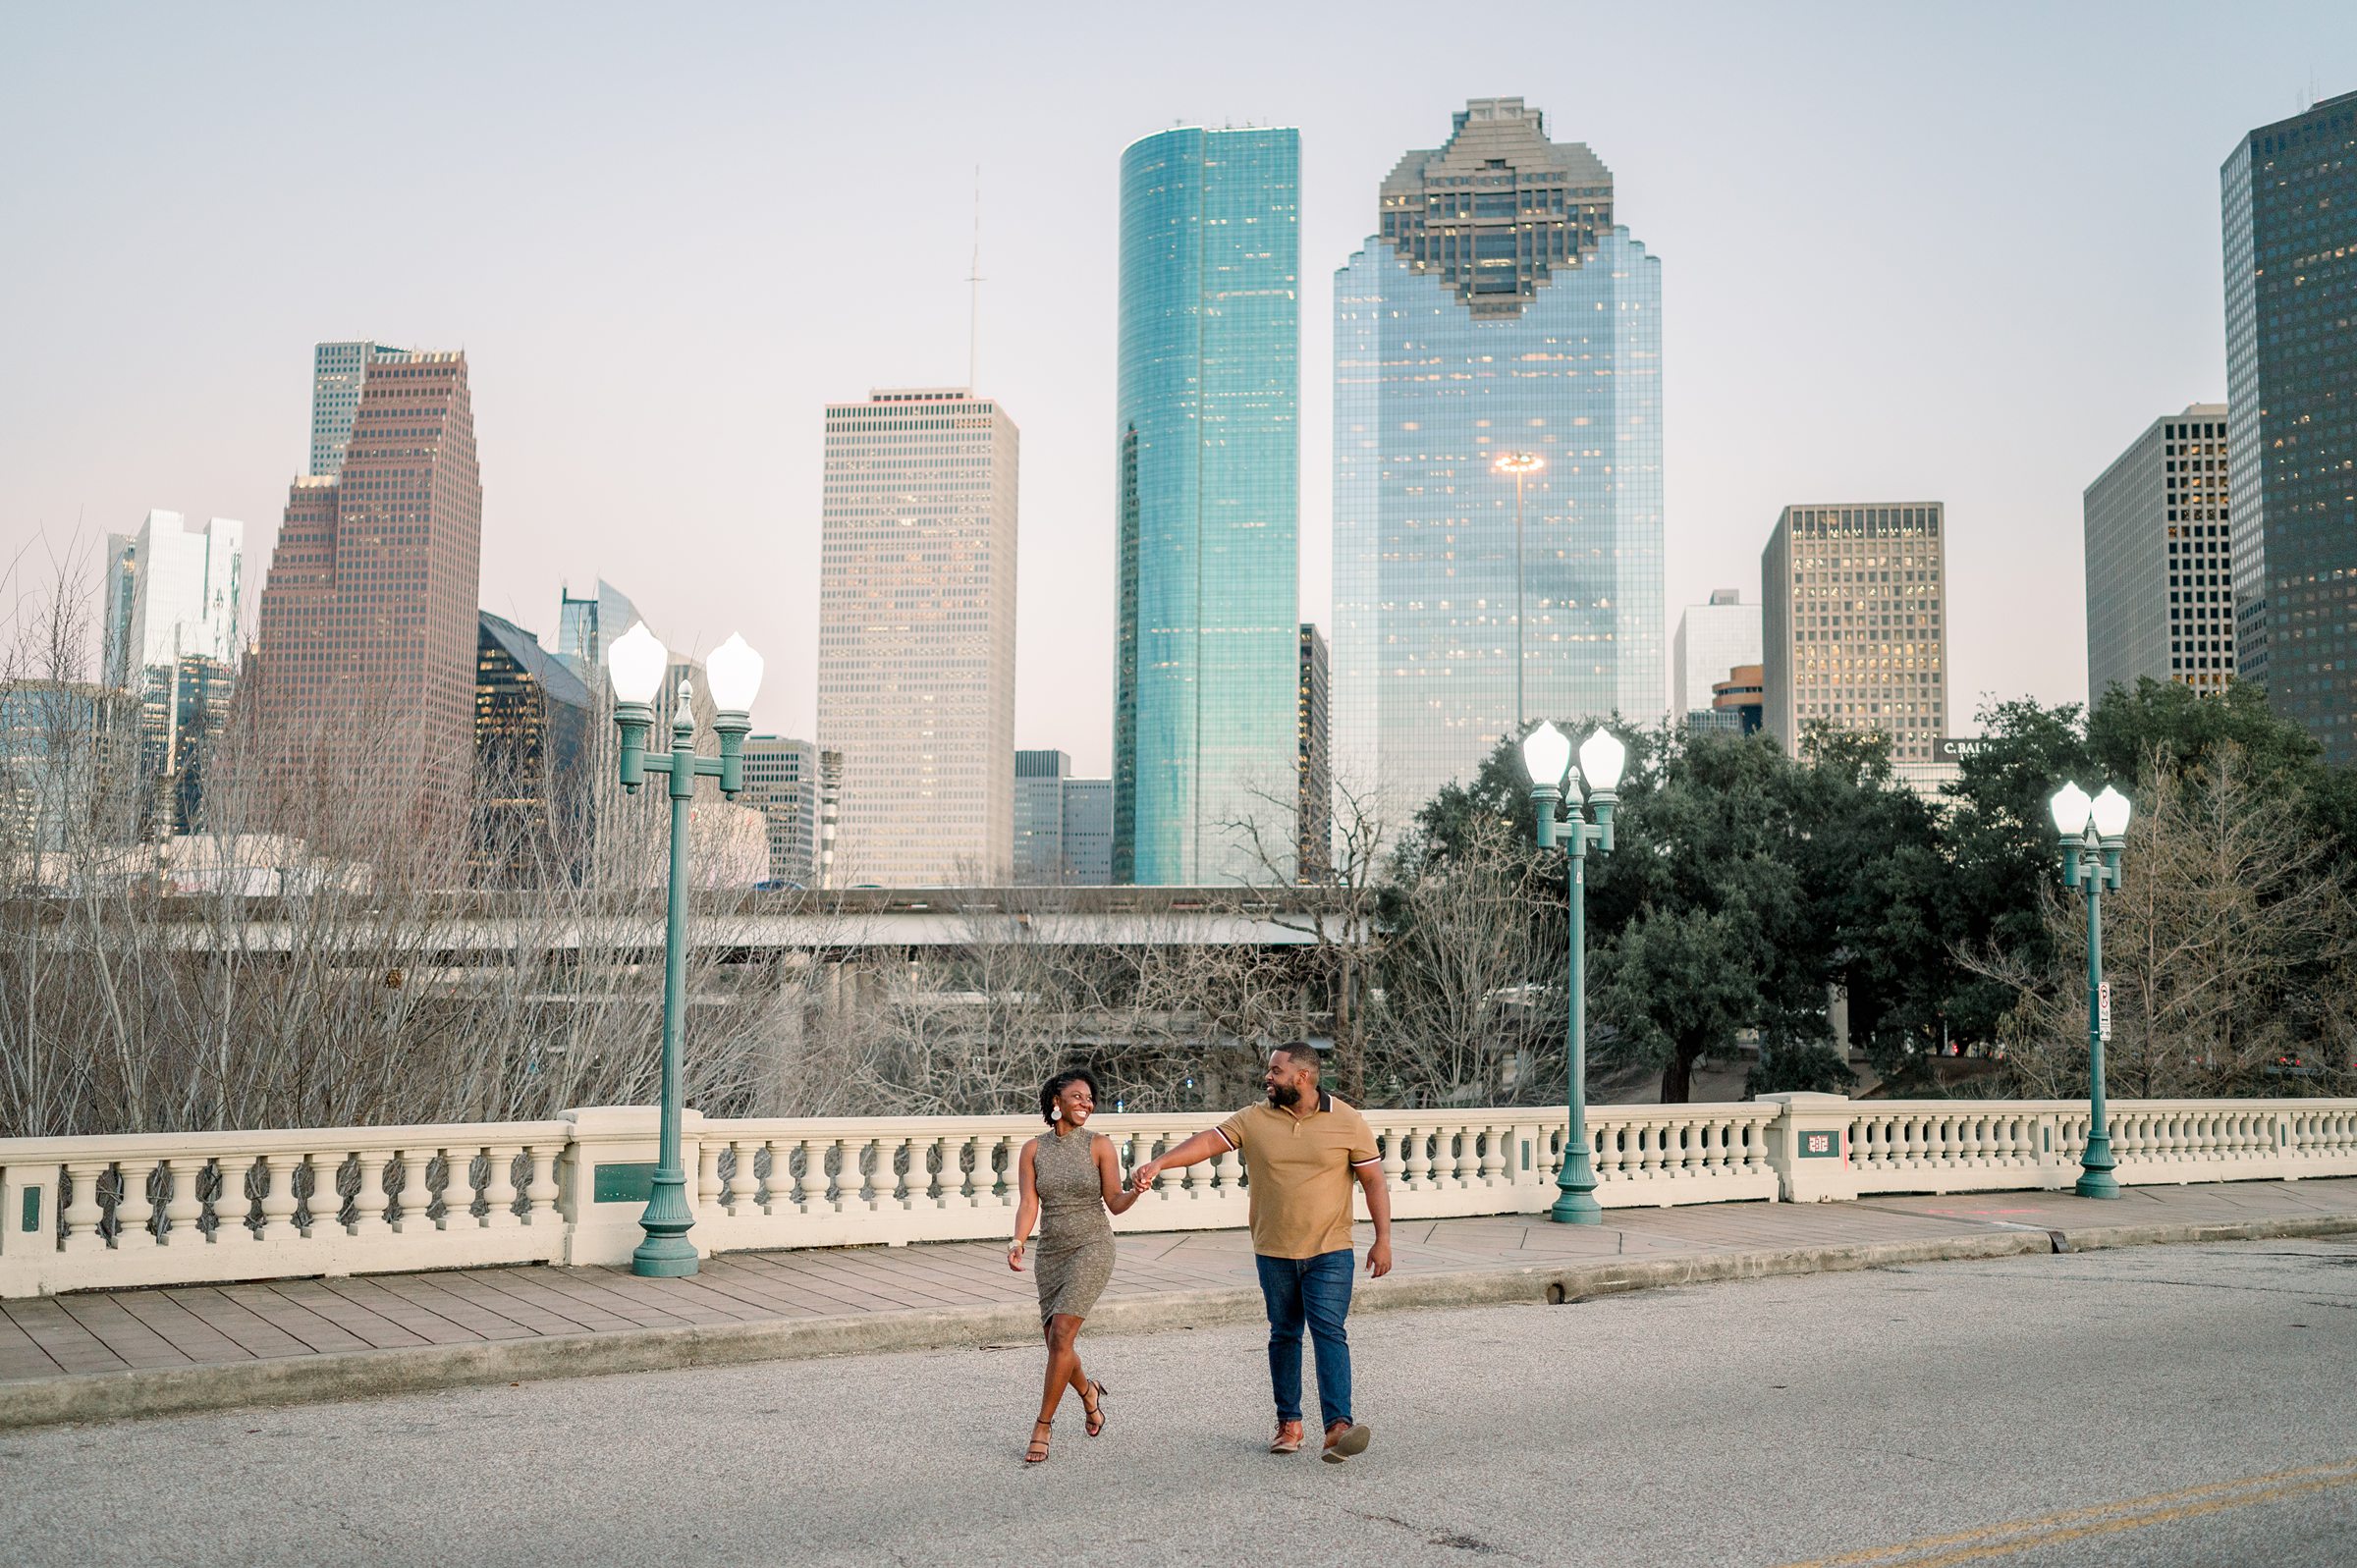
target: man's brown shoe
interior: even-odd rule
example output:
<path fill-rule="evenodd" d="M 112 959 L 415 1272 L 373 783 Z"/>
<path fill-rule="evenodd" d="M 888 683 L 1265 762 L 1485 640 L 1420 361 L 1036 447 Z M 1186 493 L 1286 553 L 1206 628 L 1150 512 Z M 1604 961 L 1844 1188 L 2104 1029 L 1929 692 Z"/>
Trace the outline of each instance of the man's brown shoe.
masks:
<path fill-rule="evenodd" d="M 1303 1438 L 1303 1424 L 1299 1421 L 1279 1421 L 1269 1451 L 1274 1454 L 1290 1454 L 1298 1452 Z"/>
<path fill-rule="evenodd" d="M 1371 1440 L 1371 1430 L 1363 1425 L 1342 1422 L 1337 1422 L 1326 1430 L 1322 1458 L 1325 1462 L 1339 1464 L 1365 1451 Z"/>

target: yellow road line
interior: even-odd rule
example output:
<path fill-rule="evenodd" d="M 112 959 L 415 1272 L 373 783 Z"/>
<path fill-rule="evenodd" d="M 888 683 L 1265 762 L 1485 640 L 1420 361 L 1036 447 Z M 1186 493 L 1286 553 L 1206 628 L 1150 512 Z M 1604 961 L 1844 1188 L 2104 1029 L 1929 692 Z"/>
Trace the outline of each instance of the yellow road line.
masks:
<path fill-rule="evenodd" d="M 1786 1564 L 1782 1568 L 1859 1568 L 1868 1564 L 1904 1564 L 1904 1568 L 1940 1568 L 2084 1538 L 2193 1518 L 2233 1508 L 2275 1501 L 2357 1483 L 2357 1458 L 2332 1463 L 2189 1487 L 2180 1490 L 2088 1506 L 1837 1555 Z"/>

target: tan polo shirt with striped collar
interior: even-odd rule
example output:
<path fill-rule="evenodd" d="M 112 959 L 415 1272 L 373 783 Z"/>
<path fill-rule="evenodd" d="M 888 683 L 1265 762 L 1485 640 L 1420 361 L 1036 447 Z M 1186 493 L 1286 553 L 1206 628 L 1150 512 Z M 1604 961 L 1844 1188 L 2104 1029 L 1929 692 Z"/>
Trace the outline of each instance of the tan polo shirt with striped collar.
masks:
<path fill-rule="evenodd" d="M 1316 1110 L 1304 1118 L 1265 1102 L 1236 1112 L 1215 1130 L 1246 1160 L 1250 1224 L 1256 1254 L 1273 1258 L 1305 1259 L 1352 1247 L 1353 1192 L 1359 1168 L 1381 1165 L 1375 1138 L 1362 1113 L 1320 1089 Z"/>

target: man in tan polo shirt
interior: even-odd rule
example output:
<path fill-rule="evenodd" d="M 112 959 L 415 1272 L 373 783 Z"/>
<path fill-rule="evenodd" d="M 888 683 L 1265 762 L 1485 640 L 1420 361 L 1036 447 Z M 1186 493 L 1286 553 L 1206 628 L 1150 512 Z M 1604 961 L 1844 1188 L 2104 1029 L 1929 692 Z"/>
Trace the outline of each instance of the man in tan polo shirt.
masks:
<path fill-rule="evenodd" d="M 1378 1148 L 1362 1114 L 1319 1088 L 1319 1053 L 1303 1041 L 1274 1050 L 1263 1077 L 1268 1102 L 1240 1110 L 1212 1131 L 1197 1134 L 1133 1172 L 1133 1186 L 1145 1191 L 1163 1170 L 1194 1163 L 1228 1150 L 1241 1151 L 1248 1174 L 1249 1217 L 1257 1267 L 1271 1328 L 1268 1356 L 1278 1412 L 1272 1453 L 1297 1453 L 1302 1440 L 1301 1339 L 1305 1324 L 1312 1337 L 1325 1432 L 1323 1458 L 1336 1464 L 1366 1449 L 1372 1433 L 1351 1415 L 1351 1372 L 1345 1326 L 1352 1286 L 1352 1177 L 1364 1192 L 1376 1234 L 1366 1261 L 1372 1278 L 1391 1271 L 1390 1211 Z"/>

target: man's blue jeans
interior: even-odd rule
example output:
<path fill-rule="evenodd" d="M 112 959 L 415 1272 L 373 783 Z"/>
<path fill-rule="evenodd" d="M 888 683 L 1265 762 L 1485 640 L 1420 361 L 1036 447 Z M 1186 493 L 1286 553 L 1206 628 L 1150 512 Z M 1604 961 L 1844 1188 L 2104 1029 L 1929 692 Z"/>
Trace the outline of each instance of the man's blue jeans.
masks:
<path fill-rule="evenodd" d="M 1305 1325 L 1312 1337 L 1324 1427 L 1351 1420 L 1351 1373 L 1345 1325 L 1353 1282 L 1354 1252 L 1347 1247 L 1304 1260 L 1255 1256 L 1271 1330 L 1268 1356 L 1279 1421 L 1301 1421 L 1302 1335 Z"/>

